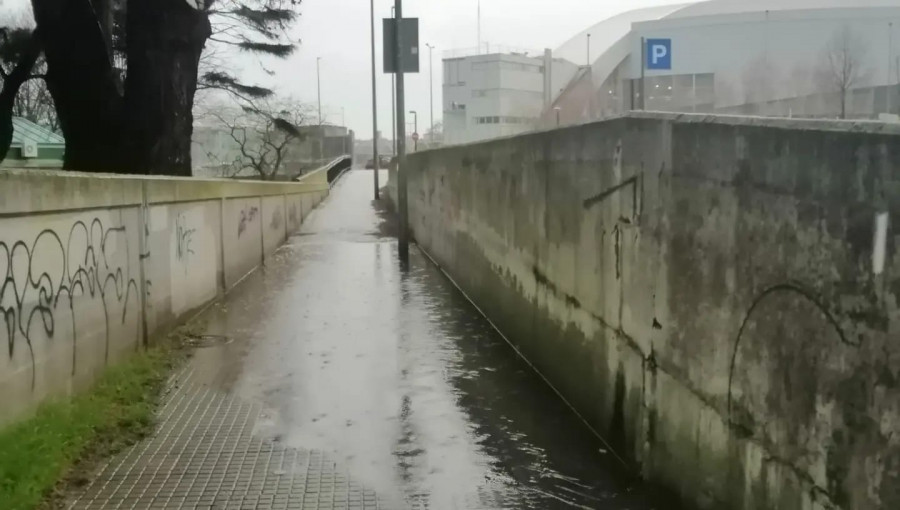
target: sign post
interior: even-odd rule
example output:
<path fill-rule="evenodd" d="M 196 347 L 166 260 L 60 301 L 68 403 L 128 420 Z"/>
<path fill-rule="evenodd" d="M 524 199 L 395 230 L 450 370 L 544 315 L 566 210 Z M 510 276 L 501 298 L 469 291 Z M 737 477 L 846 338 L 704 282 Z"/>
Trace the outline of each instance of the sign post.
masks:
<path fill-rule="evenodd" d="M 672 70 L 672 44 L 671 39 L 646 39 L 646 68 L 650 70 Z"/>
<path fill-rule="evenodd" d="M 395 138 L 397 146 L 398 232 L 398 253 L 401 264 L 407 267 L 409 258 L 408 219 L 408 197 L 406 168 L 406 147 L 404 73 L 417 73 L 419 69 L 418 30 L 418 19 L 402 19 L 402 0 L 395 0 L 394 18 L 384 19 L 384 72 L 395 74 L 397 99 L 396 104 L 396 129 Z"/>
<path fill-rule="evenodd" d="M 378 149 L 378 145 L 380 137 L 380 133 L 378 129 L 377 113 L 376 62 L 375 29 L 375 17 L 374 0 L 370 0 L 370 18 L 371 40 L 372 90 L 373 128 L 373 153 L 374 195 L 374 200 L 380 200 L 379 181 L 380 161 Z"/>

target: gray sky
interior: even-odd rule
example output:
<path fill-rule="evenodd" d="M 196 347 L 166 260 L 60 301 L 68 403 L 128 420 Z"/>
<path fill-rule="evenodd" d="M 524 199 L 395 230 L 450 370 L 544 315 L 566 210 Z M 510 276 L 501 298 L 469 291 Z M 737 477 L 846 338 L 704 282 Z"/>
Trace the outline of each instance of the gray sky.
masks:
<path fill-rule="evenodd" d="M 345 111 L 346 124 L 357 133 L 357 138 L 372 138 L 371 77 L 369 2 L 365 0 L 303 0 L 302 16 L 295 30 L 302 43 L 288 60 L 265 60 L 265 67 L 277 73 L 269 77 L 253 59 L 243 56 L 235 59 L 234 65 L 242 70 L 242 77 L 275 87 L 281 93 L 312 104 L 316 104 L 316 57 L 322 57 L 321 72 L 323 111 L 328 122 L 341 123 L 341 109 Z M 481 0 L 482 24 L 482 40 L 491 44 L 533 49 L 556 48 L 579 32 L 604 19 L 627 10 L 656 5 L 683 3 L 677 0 Z M 421 74 L 407 76 L 407 110 L 419 110 L 419 131 L 425 133 L 429 122 L 429 84 L 427 43 L 434 44 L 435 122 L 441 118 L 441 58 L 444 51 L 477 46 L 477 0 L 405 0 L 404 16 L 420 18 L 420 39 L 423 49 Z M 393 0 L 375 0 L 377 57 L 378 65 L 379 129 L 385 134 L 390 131 L 391 113 L 391 77 L 381 74 L 381 18 L 389 16 Z M 0 9 L 28 8 L 30 0 L 0 0 Z"/>
<path fill-rule="evenodd" d="M 303 43 L 294 56 L 275 65 L 283 90 L 302 99 L 316 102 L 315 64 L 317 55 L 322 57 L 322 102 L 329 121 L 341 123 L 341 107 L 345 108 L 347 125 L 356 131 L 358 138 L 370 138 L 372 134 L 371 105 L 371 67 L 369 17 L 369 2 L 365 0 L 304 0 L 302 19 L 298 27 Z M 606 18 L 628 10 L 657 5 L 683 3 L 677 0 L 481 0 L 482 24 L 482 40 L 492 44 L 537 49 L 556 48 L 581 31 Z M 435 122 L 441 118 L 441 57 L 445 50 L 477 47 L 477 0 L 405 0 L 404 17 L 418 17 L 420 21 L 420 41 L 423 47 L 421 73 L 407 76 L 407 110 L 419 111 L 419 131 L 425 133 L 429 122 L 429 80 L 426 43 L 434 44 L 434 80 Z M 378 65 L 379 128 L 385 135 L 390 131 L 391 113 L 391 77 L 380 73 L 381 59 L 380 18 L 389 16 L 393 0 L 375 0 L 377 57 Z"/>

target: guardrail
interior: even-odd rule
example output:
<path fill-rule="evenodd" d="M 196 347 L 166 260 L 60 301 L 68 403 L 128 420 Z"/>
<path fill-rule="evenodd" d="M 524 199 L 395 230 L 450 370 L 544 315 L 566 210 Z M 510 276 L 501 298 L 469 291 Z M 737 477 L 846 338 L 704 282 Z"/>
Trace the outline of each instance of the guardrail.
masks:
<path fill-rule="evenodd" d="M 313 171 L 303 175 L 295 179 L 297 181 L 309 180 L 310 175 L 324 173 L 327 177 L 327 182 L 330 187 L 348 170 L 352 167 L 353 157 L 349 155 L 345 155 L 334 159 L 327 164 Z"/>

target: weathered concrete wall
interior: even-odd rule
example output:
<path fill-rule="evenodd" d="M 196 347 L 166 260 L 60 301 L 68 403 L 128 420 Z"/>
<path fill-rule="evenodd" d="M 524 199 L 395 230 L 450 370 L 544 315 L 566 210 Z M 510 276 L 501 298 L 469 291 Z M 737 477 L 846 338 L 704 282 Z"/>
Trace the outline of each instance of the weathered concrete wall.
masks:
<path fill-rule="evenodd" d="M 877 215 L 900 219 L 900 128 L 880 125 L 642 114 L 582 126 L 418 153 L 409 158 L 410 222 L 414 237 L 514 344 L 619 452 L 650 480 L 678 494 L 688 507 L 754 509 L 900 509 L 900 232 L 888 224 L 882 268 L 873 263 Z"/>
<path fill-rule="evenodd" d="M 72 172 L 0 171 L 0 336 L 0 425 L 20 417 L 48 397 L 65 395 L 90 385 L 105 367 L 129 355 L 220 295 L 263 262 L 290 234 L 298 230 L 304 217 L 328 194 L 327 173 L 311 174 L 300 183 L 274 183 L 78 174 Z"/>

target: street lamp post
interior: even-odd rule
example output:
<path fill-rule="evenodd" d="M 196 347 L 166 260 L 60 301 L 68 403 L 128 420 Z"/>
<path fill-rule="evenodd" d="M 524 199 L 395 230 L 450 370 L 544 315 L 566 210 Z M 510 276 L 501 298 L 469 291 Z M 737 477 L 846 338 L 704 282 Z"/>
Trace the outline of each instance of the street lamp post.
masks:
<path fill-rule="evenodd" d="M 889 22 L 888 27 L 888 62 L 886 86 L 886 102 L 887 106 L 886 110 L 890 114 L 892 109 L 891 104 L 891 70 L 893 58 L 892 52 L 893 40 L 893 22 Z"/>
<path fill-rule="evenodd" d="M 477 39 L 478 47 L 477 54 L 481 54 L 482 47 L 481 32 L 481 4 L 480 0 L 478 0 L 477 11 Z"/>
<path fill-rule="evenodd" d="M 417 152 L 418 133 L 417 120 L 417 111 L 411 110 L 409 113 L 413 115 L 414 119 L 414 129 L 413 134 L 414 148 L 414 152 Z"/>
<path fill-rule="evenodd" d="M 429 68 L 430 100 L 430 131 L 431 145 L 434 145 L 434 115 L 433 92 L 433 50 L 435 46 L 429 43 L 425 45 L 429 48 Z"/>
<path fill-rule="evenodd" d="M 589 32 L 587 35 L 587 66 L 591 67 L 590 48 L 591 35 Z"/>
<path fill-rule="evenodd" d="M 317 65 L 317 90 L 318 112 L 318 123 L 321 127 L 323 121 L 322 118 L 321 93 L 320 67 L 321 57 L 317 57 L 316 63 Z"/>
<path fill-rule="evenodd" d="M 379 161 L 378 146 L 379 138 L 377 116 L 376 61 L 375 30 L 374 0 L 370 0 L 371 28 L 371 52 L 372 74 L 372 104 L 373 126 L 373 143 L 374 185 L 374 199 L 379 201 Z"/>

